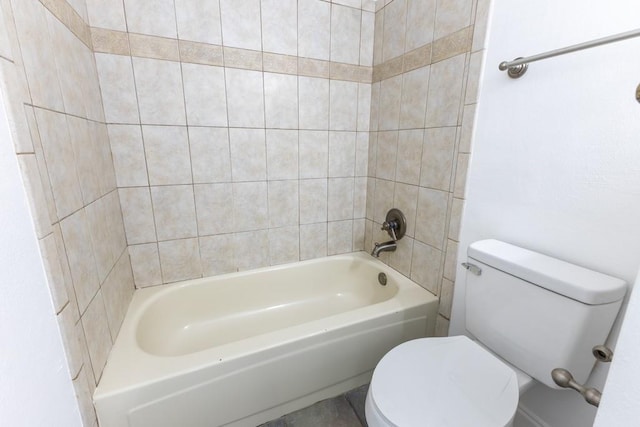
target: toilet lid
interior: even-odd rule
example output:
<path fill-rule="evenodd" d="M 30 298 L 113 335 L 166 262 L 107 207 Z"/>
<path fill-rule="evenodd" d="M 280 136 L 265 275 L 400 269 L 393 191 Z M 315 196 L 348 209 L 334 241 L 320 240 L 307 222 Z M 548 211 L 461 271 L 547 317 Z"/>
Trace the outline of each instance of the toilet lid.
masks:
<path fill-rule="evenodd" d="M 515 372 L 487 351 L 465 336 L 418 339 L 397 346 L 384 356 L 375 369 L 369 390 L 370 396 L 378 413 L 392 425 L 404 427 L 419 426 L 423 427 L 440 426 L 462 427 L 466 426 L 481 427 L 505 426 L 511 421 L 517 408 L 519 391 Z"/>

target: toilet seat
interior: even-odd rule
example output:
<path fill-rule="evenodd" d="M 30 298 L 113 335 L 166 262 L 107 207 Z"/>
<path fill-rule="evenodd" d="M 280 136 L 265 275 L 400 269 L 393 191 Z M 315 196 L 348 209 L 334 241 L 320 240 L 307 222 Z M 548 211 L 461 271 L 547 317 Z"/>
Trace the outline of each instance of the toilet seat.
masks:
<path fill-rule="evenodd" d="M 366 417 L 370 427 L 396 426 L 401 427 L 466 427 L 502 427 L 510 425 L 517 408 L 519 391 L 515 372 L 493 355 L 465 336 L 455 336 L 442 338 L 423 338 L 404 343 L 394 348 L 381 359 L 374 372 L 366 402 Z"/>

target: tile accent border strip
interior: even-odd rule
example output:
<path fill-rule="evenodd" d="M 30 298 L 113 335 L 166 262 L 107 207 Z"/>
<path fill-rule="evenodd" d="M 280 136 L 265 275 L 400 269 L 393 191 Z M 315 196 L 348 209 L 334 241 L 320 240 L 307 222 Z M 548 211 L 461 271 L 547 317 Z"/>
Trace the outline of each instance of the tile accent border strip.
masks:
<path fill-rule="evenodd" d="M 348 64 L 293 56 L 260 51 L 243 49 L 204 43 L 117 31 L 94 27 L 90 28 L 93 50 L 94 52 L 192 63 L 206 65 L 222 66 L 242 69 L 331 79 L 365 83 L 372 83 L 373 67 Z"/>
<path fill-rule="evenodd" d="M 90 49 L 92 48 L 90 27 L 69 3 L 65 0 L 39 0 L 42 5 L 46 8 L 81 41 Z"/>
<path fill-rule="evenodd" d="M 377 65 L 373 66 L 373 77 L 372 82 L 375 83 L 422 67 L 427 66 L 458 55 L 464 53 L 470 52 L 472 47 L 473 32 L 474 26 L 471 25 L 456 32 L 415 49 L 402 55 Z"/>

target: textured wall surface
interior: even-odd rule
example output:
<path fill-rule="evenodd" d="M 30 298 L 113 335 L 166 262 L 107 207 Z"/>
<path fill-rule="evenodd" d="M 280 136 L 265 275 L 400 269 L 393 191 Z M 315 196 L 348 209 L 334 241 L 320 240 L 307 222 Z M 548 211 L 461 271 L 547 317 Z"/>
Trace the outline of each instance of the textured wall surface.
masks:
<path fill-rule="evenodd" d="M 400 240 L 396 252 L 380 254 L 382 260 L 440 297 L 440 314 L 437 325 L 437 335 L 446 335 L 451 311 L 459 226 L 464 200 L 464 190 L 477 92 L 478 71 L 482 60 L 489 1 L 393 0 L 379 4 L 375 19 L 374 63 L 367 191 L 367 214 L 365 248 L 370 251 L 374 243 L 389 240 L 387 233 L 380 230 L 387 211 L 394 206 L 403 211 L 407 219 L 407 236 Z"/>
<path fill-rule="evenodd" d="M 363 249 L 374 17 L 373 2 L 277 1 L 166 1 L 88 2 L 89 15 L 123 215 L 136 285 L 140 287 L 307 259 Z"/>

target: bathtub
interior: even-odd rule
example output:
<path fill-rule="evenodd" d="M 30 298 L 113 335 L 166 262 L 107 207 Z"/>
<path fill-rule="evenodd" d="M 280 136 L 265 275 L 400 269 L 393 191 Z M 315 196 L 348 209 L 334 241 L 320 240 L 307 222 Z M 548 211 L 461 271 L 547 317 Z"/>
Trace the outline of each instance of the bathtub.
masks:
<path fill-rule="evenodd" d="M 375 364 L 393 347 L 407 340 L 433 334 L 437 310 L 437 297 L 365 253 L 355 253 L 136 290 L 94 396 L 95 407 L 101 427 L 171 427 L 254 426 L 369 382 Z M 388 277 L 386 286 L 379 284 L 378 275 L 382 272 Z"/>

